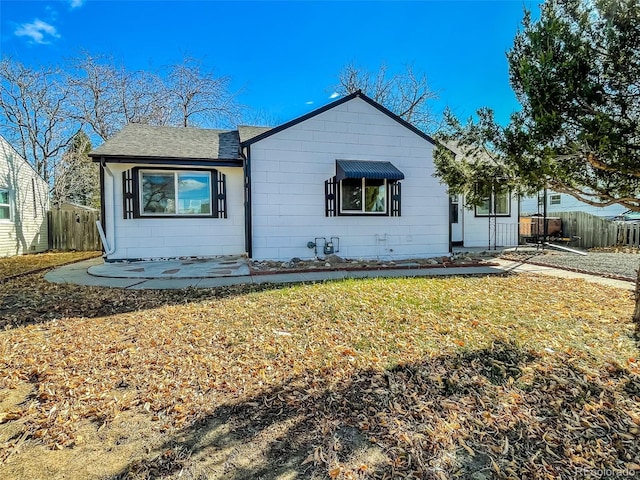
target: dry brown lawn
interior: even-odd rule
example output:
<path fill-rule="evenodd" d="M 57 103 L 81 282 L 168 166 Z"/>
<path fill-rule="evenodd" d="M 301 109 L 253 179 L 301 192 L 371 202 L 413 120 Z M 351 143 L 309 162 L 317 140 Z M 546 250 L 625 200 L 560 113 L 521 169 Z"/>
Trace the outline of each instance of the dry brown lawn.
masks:
<path fill-rule="evenodd" d="M 101 252 L 95 251 L 81 251 L 77 252 L 50 252 L 35 254 L 21 255 L 17 256 L 0 258 L 0 281 L 6 278 L 41 270 L 56 266 L 96 257 L 101 255 Z"/>
<path fill-rule="evenodd" d="M 270 286 L 164 292 L 123 290 L 49 284 L 37 273 L 0 284 L 0 403 L 0 478 L 60 479 L 187 478 L 237 479 L 350 478 L 594 478 L 606 472 L 629 476 L 640 475 L 640 390 L 639 344 L 629 320 L 634 303 L 629 292 L 581 282 L 529 276 L 469 278 L 354 280 L 277 288 Z"/>

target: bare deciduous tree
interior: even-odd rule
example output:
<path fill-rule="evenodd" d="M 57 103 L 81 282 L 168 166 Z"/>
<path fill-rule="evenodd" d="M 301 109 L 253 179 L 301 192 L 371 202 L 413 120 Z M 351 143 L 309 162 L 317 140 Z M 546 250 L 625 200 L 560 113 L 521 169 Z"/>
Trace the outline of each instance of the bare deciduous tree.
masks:
<path fill-rule="evenodd" d="M 165 105 L 163 101 L 164 87 L 160 78 L 154 74 L 147 72 L 131 72 L 115 64 L 111 58 L 102 56 L 92 56 L 86 53 L 80 58 L 73 61 L 73 73 L 67 76 L 67 82 L 73 89 L 73 105 L 75 117 L 88 125 L 102 140 L 106 140 L 128 123 L 140 123 L 156 125 L 162 125 L 168 122 Z"/>
<path fill-rule="evenodd" d="M 435 127 L 435 119 L 429 107 L 428 102 L 437 98 L 437 94 L 429 88 L 425 74 L 416 74 L 411 65 L 407 65 L 405 73 L 389 74 L 386 64 L 382 64 L 376 72 L 372 72 L 354 64 L 348 64 L 339 74 L 339 83 L 334 89 L 344 96 L 360 90 L 368 96 L 405 120 L 425 130 L 430 131 Z"/>
<path fill-rule="evenodd" d="M 47 181 L 51 179 L 57 159 L 81 127 L 80 123 L 69 118 L 67 114 L 70 90 L 67 84 L 61 80 L 61 71 L 56 69 L 31 69 L 6 57 L 0 63 L 0 123 L 8 141 L 16 148 L 23 158 L 30 162 L 41 176 Z"/>
<path fill-rule="evenodd" d="M 163 125 L 215 127 L 235 124 L 240 116 L 240 108 L 229 90 L 230 78 L 218 77 L 203 69 L 200 61 L 187 57 L 180 63 L 169 67 L 164 76 L 155 72 L 131 71 L 114 63 L 110 57 L 96 56 L 85 53 L 60 68 L 31 69 L 9 58 L 4 58 L 0 63 L 0 131 L 52 186 L 53 201 L 69 200 L 87 204 L 96 184 L 95 168 L 86 161 L 84 149 L 90 139 L 81 132 L 85 125 L 92 139 L 107 140 L 128 123 Z"/>
<path fill-rule="evenodd" d="M 164 100 L 171 110 L 170 123 L 174 125 L 189 126 L 197 126 L 214 125 L 221 126 L 234 124 L 239 120 L 240 107 L 235 101 L 234 95 L 229 92 L 230 77 L 216 77 L 212 72 L 203 71 L 201 61 L 186 56 L 181 63 L 169 67 L 165 89 Z"/>

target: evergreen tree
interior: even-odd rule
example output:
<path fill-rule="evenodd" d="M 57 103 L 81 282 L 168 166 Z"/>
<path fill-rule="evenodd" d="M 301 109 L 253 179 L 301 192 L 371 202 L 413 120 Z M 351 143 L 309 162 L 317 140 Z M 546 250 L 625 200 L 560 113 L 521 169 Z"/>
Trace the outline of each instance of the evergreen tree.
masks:
<path fill-rule="evenodd" d="M 605 206 L 617 203 L 640 212 L 640 3 L 636 0 L 548 0 L 542 5 L 540 20 L 533 21 L 530 12 L 525 12 L 523 23 L 507 56 L 511 84 L 522 107 L 521 111 L 514 113 L 507 127 L 497 125 L 489 108 L 479 110 L 479 120 L 462 124 L 449 113 L 446 117 L 448 127 L 435 136 L 441 145 L 435 155 L 437 175 L 450 187 L 452 193 L 466 193 L 468 203 L 479 204 L 488 191 L 498 182 L 520 193 L 531 193 L 544 187 L 568 194 L 591 205 Z M 638 301 L 634 318 L 640 325 L 640 282 Z"/>
<path fill-rule="evenodd" d="M 66 202 L 98 208 L 100 203 L 99 166 L 93 162 L 87 155 L 93 148 L 89 137 L 81 131 L 73 137 L 70 144 L 62 156 L 61 161 L 56 165 L 53 189 L 52 193 L 54 205 L 60 205 Z"/>

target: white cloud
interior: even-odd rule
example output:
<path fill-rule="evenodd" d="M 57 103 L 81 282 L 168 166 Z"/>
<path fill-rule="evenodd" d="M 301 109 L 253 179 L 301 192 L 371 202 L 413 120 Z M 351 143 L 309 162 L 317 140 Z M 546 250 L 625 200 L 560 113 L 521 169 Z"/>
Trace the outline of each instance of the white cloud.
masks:
<path fill-rule="evenodd" d="M 59 38 L 60 36 L 57 32 L 56 28 L 52 25 L 38 19 L 36 19 L 31 23 L 27 23 L 23 24 L 14 31 L 15 35 L 29 37 L 34 42 L 40 44 L 49 44 L 51 38 Z"/>
<path fill-rule="evenodd" d="M 84 4 L 85 0 L 70 0 L 70 4 L 71 8 L 76 8 L 80 7 Z"/>
<path fill-rule="evenodd" d="M 330 96 L 329 98 L 332 99 L 334 99 L 340 96 L 341 95 L 337 92 L 333 92 Z"/>
<path fill-rule="evenodd" d="M 304 103 L 307 105 L 312 105 L 315 103 L 312 101 L 308 101 Z"/>
<path fill-rule="evenodd" d="M 181 192 L 196 191 L 208 186 L 208 183 L 200 181 L 193 179 L 185 179 L 179 181 L 180 190 Z"/>

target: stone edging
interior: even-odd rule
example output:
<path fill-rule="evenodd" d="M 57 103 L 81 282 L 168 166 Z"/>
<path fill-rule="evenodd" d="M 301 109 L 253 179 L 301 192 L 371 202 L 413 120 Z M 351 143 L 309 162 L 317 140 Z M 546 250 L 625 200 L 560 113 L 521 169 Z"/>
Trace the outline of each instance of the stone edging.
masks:
<path fill-rule="evenodd" d="M 255 270 L 249 264 L 250 276 L 287 274 L 310 273 L 340 271 L 379 271 L 402 270 L 419 270 L 424 269 L 447 268 L 478 267 L 496 267 L 500 264 L 492 262 L 475 262 L 471 263 L 458 264 L 454 263 L 430 264 L 415 266 L 394 266 L 382 267 L 378 266 L 374 267 L 353 267 L 335 268 L 283 269 L 263 271 Z"/>

